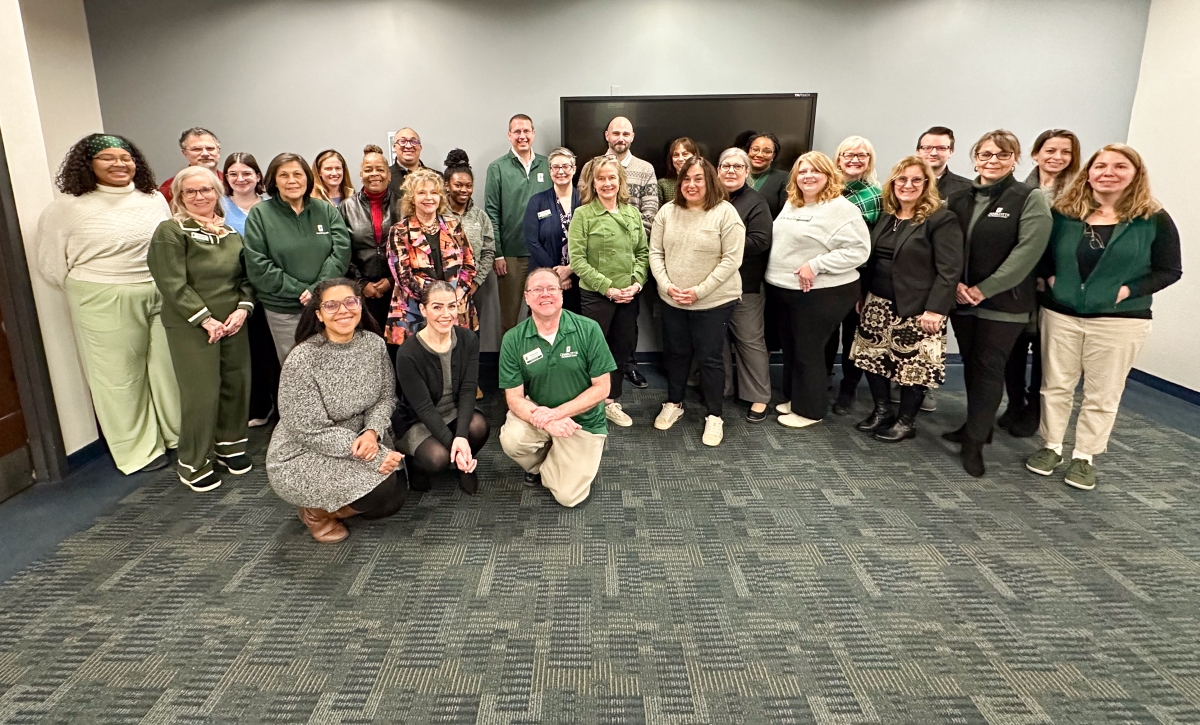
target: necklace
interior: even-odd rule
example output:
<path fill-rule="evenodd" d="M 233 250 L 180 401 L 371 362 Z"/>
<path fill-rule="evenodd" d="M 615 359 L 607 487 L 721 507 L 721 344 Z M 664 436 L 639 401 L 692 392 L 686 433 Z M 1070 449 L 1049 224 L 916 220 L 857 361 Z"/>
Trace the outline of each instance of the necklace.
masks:
<path fill-rule="evenodd" d="M 440 225 L 436 216 L 435 216 L 432 222 L 425 224 L 421 223 L 419 219 L 417 220 L 421 230 L 426 235 L 432 235 L 438 232 Z"/>

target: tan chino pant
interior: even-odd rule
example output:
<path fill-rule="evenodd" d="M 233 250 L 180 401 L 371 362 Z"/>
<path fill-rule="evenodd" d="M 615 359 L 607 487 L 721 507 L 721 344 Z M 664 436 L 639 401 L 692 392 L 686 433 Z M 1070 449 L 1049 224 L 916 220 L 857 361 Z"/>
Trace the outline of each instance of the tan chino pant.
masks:
<path fill-rule="evenodd" d="M 525 279 L 528 269 L 528 257 L 511 257 L 504 257 L 507 267 L 507 274 L 503 276 L 498 276 L 501 334 L 515 326 L 519 321 L 524 301 L 524 291 Z"/>
<path fill-rule="evenodd" d="M 1113 427 L 1128 374 L 1151 329 L 1151 320 L 1123 318 L 1078 318 L 1043 309 L 1040 316 L 1043 363 L 1040 434 L 1048 446 L 1062 445 L 1072 412 L 1075 391 L 1082 374 L 1083 380 L 1083 399 L 1076 425 L 1075 452 L 1092 456 L 1104 453 Z"/>
<path fill-rule="evenodd" d="M 606 436 L 578 430 L 566 438 L 554 437 L 519 418 L 509 410 L 499 436 L 503 451 L 527 472 L 541 473 L 543 486 L 551 491 L 557 501 L 565 507 L 574 507 L 587 498 L 601 461 Z"/>

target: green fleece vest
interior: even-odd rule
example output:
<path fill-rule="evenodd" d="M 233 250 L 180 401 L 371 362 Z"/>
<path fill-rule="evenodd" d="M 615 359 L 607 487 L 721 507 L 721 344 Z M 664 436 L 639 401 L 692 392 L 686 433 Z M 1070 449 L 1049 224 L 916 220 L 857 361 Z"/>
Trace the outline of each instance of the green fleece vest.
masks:
<path fill-rule="evenodd" d="M 1115 303 L 1120 287 L 1149 273 L 1151 269 L 1151 246 L 1156 234 L 1155 219 L 1137 219 L 1118 224 L 1098 263 L 1086 282 L 1082 281 L 1077 260 L 1077 251 L 1084 234 L 1084 221 L 1060 215 L 1056 210 L 1053 215 L 1054 223 L 1050 244 L 1055 263 L 1054 299 L 1060 304 L 1082 314 L 1098 314 L 1146 310 L 1151 307 L 1152 295 L 1128 298 L 1120 303 Z"/>

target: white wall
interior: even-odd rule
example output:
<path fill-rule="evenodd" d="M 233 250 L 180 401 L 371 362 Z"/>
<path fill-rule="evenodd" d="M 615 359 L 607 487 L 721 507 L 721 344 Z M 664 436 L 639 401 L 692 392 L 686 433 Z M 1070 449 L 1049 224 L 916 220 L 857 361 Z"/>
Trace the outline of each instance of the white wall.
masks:
<path fill-rule="evenodd" d="M 76 350 L 65 295 L 46 283 L 37 271 L 35 250 L 37 221 L 43 208 L 54 198 L 52 175 L 67 147 L 82 135 L 101 129 L 100 108 L 96 90 L 82 0 L 0 0 L 0 130 L 3 134 L 21 231 L 24 239 L 52 385 L 66 450 L 69 454 L 97 439 L 98 435 L 88 390 Z"/>
<path fill-rule="evenodd" d="M 479 168 L 506 150 L 505 121 L 516 111 L 534 116 L 541 151 L 557 145 L 559 96 L 607 94 L 617 84 L 622 94 L 687 94 L 753 92 L 818 92 L 816 147 L 828 151 L 852 132 L 873 139 L 886 166 L 913 148 L 917 134 L 933 123 L 951 125 L 968 144 L 985 130 L 1005 126 L 1028 142 L 1045 127 L 1071 127 L 1089 148 L 1126 137 L 1149 0 L 744 0 L 525 0 L 491 3 L 469 0 L 344 0 L 339 2 L 254 0 L 173 3 L 156 0 L 86 0 L 106 129 L 132 136 L 147 152 L 159 176 L 171 175 L 183 163 L 176 143 L 179 130 L 195 125 L 211 127 L 221 138 L 224 152 L 251 150 L 263 163 L 280 150 L 312 155 L 324 147 L 338 147 L 355 166 L 365 142 L 384 144 L 387 131 L 411 124 L 425 139 L 425 162 L 439 165 L 448 149 L 462 145 Z M 966 174 L 970 167 L 962 153 L 951 166 Z"/>
<path fill-rule="evenodd" d="M 1183 247 L 1184 275 L 1181 281 L 1154 296 L 1154 329 L 1137 363 L 1138 368 L 1194 390 L 1200 390 L 1200 330 L 1196 320 L 1197 301 L 1200 297 L 1200 272 L 1193 266 L 1200 257 L 1200 210 L 1193 195 L 1197 154 L 1191 141 L 1196 135 L 1200 111 L 1200 3 L 1193 0 L 1154 0 L 1151 7 L 1137 93 L 1132 112 L 1128 142 L 1142 154 L 1150 172 L 1153 192 L 1171 214 L 1179 229 Z"/>

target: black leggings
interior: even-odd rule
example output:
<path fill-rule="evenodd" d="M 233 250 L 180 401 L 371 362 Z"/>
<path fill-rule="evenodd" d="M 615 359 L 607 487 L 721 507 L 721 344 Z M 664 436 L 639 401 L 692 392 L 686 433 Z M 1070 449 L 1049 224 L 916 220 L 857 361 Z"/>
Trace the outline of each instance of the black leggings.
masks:
<path fill-rule="evenodd" d="M 400 509 L 405 500 L 405 487 L 398 482 L 398 475 L 403 475 L 402 468 L 387 477 L 373 490 L 350 504 L 351 508 L 360 513 L 361 518 L 370 520 L 385 518 L 394 514 Z"/>
<path fill-rule="evenodd" d="M 430 436 L 419 445 L 410 459 L 412 478 L 410 484 L 415 490 L 428 491 L 432 475 L 453 467 L 449 449 L 434 436 Z M 490 429 L 487 420 L 479 411 L 474 411 L 468 428 L 467 439 L 473 456 L 478 453 L 488 440 Z M 476 474 L 459 472 L 460 477 L 470 477 L 472 481 Z M 456 429 L 447 424 L 452 436 L 456 435 Z M 450 423 L 457 424 L 457 418 Z"/>
<path fill-rule="evenodd" d="M 927 387 L 922 385 L 899 385 L 901 397 L 898 413 L 899 417 L 910 421 L 915 420 L 924 398 Z M 890 394 L 891 380 L 875 373 L 867 372 L 866 376 L 873 400 L 877 404 L 881 403 L 885 405 L 890 404 Z"/>
<path fill-rule="evenodd" d="M 1005 368 L 1016 341 L 1027 323 L 987 320 L 973 315 L 956 313 L 950 317 L 963 361 L 968 406 L 965 439 L 981 444 L 986 441 L 992 430 L 996 414 L 1003 398 L 1005 386 Z"/>

